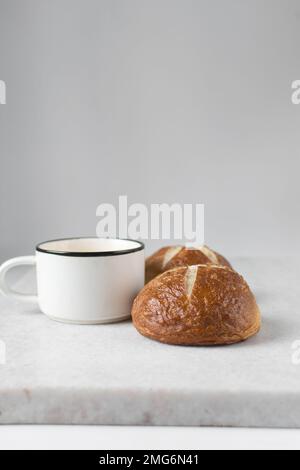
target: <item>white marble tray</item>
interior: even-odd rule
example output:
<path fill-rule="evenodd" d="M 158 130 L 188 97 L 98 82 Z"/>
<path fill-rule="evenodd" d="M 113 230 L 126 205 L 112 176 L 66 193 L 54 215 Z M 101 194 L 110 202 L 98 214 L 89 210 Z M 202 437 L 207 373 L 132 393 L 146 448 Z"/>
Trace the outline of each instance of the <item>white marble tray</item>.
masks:
<path fill-rule="evenodd" d="M 263 314 L 263 327 L 260 335 L 245 343 L 227 347 L 194 348 L 167 346 L 145 339 L 136 332 L 130 322 L 99 326 L 80 326 L 66 325 L 49 320 L 37 311 L 29 309 L 0 297 L 0 340 L 5 341 L 7 349 L 6 365 L 0 365 L 0 423 L 24 423 L 154 425 L 289 427 L 300 427 L 300 366 L 292 363 L 292 344 L 300 338 L 300 259 L 239 259 L 233 261 L 236 267 L 246 278 L 255 292 Z"/>

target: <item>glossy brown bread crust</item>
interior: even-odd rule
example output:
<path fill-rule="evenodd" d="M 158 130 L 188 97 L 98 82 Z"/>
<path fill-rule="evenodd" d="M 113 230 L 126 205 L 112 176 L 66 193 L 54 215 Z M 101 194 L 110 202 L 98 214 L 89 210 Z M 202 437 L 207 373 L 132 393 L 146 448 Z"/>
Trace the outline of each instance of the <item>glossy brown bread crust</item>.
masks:
<path fill-rule="evenodd" d="M 197 266 L 177 268 L 164 273 L 146 285 L 134 301 L 132 312 L 133 323 L 141 334 L 152 339 L 165 343 L 180 345 L 223 345 L 236 343 L 245 340 L 259 332 L 261 322 L 259 309 L 254 296 L 244 279 L 238 273 L 228 268 L 202 265 Z"/>
<path fill-rule="evenodd" d="M 146 283 L 153 279 L 164 272 L 179 266 L 185 266 L 202 264 L 207 265 L 213 265 L 211 264 L 222 266 L 231 267 L 230 263 L 222 256 L 207 247 L 193 248 L 189 248 L 181 246 L 173 247 L 168 246 L 160 249 L 151 256 L 146 259 Z"/>

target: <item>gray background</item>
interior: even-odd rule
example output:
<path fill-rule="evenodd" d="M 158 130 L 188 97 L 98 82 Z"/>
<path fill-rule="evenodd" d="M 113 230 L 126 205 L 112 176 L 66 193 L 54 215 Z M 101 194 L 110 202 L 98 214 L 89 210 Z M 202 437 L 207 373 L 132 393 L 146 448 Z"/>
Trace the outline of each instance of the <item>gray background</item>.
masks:
<path fill-rule="evenodd" d="M 96 207 L 102 202 L 116 203 L 119 195 L 127 193 L 130 203 L 206 203 L 206 242 L 228 255 L 249 255 L 294 254 L 300 248 L 299 189 L 300 106 L 291 105 L 291 82 L 300 78 L 299 44 L 300 40 L 300 0 L 4 0 L 0 0 L 0 78 L 7 83 L 7 105 L 0 105 L 1 213 L 0 261 L 12 256 L 31 253 L 36 242 L 55 237 L 96 234 Z"/>

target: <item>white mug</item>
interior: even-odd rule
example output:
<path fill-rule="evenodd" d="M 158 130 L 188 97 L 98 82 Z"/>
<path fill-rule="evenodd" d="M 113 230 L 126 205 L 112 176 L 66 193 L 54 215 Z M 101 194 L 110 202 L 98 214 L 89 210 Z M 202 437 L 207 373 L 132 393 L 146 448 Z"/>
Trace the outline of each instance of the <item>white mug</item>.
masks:
<path fill-rule="evenodd" d="M 39 244 L 36 249 L 36 255 L 17 258 L 8 261 L 0 267 L 0 290 L 6 295 L 19 300 L 38 303 L 42 312 L 52 319 L 63 322 L 81 324 L 100 324 L 121 321 L 130 317 L 132 303 L 135 297 L 144 285 L 145 266 L 144 247 L 142 242 L 131 240 L 88 238 L 75 238 L 49 241 Z M 6 274 L 10 269 L 26 265 L 35 265 L 37 270 L 37 277 L 38 295 L 27 295 L 15 292 L 9 286 L 6 280 Z"/>

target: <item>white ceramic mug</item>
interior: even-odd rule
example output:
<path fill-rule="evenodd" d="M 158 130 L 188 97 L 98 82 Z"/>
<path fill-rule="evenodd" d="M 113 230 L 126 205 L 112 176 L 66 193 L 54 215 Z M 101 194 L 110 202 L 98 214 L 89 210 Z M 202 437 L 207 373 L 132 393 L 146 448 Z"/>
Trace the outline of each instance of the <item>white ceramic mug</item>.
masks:
<path fill-rule="evenodd" d="M 121 321 L 130 317 L 132 303 L 135 297 L 144 285 L 145 262 L 143 242 L 129 240 L 89 238 L 55 240 L 39 244 L 36 249 L 36 255 L 17 258 L 8 261 L 0 267 L 0 290 L 6 295 L 19 300 L 38 303 L 42 312 L 52 319 L 64 322 L 82 324 L 97 324 Z M 10 269 L 26 265 L 35 265 L 37 270 L 37 276 L 38 296 L 28 295 L 15 292 L 9 286 L 6 279 L 6 274 Z"/>

